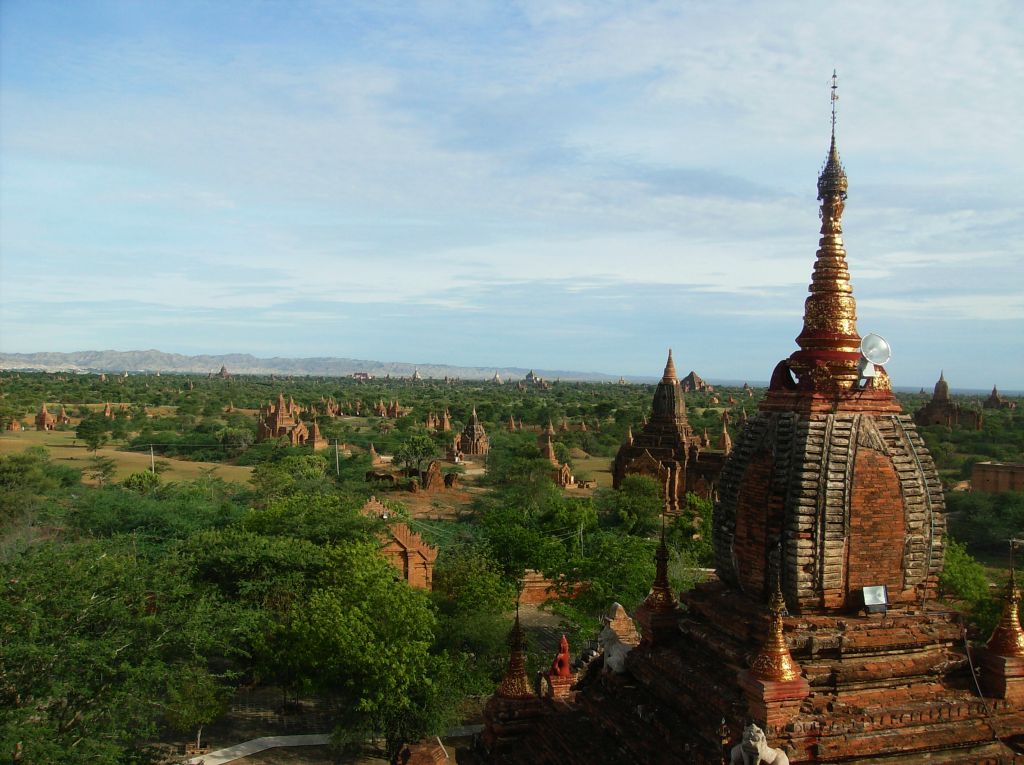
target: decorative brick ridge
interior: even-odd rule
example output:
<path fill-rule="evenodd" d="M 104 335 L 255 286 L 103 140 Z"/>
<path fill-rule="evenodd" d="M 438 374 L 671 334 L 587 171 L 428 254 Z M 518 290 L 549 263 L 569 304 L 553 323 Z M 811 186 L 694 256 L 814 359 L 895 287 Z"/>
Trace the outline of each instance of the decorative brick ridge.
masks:
<path fill-rule="evenodd" d="M 720 500 L 715 509 L 715 549 L 717 574 L 722 580 L 749 588 L 753 580 L 742 575 L 745 566 L 765 570 L 774 545 L 783 539 L 782 583 L 787 602 L 798 610 L 820 608 L 846 608 L 857 595 L 856 589 L 876 574 L 888 588 L 891 602 L 912 602 L 933 594 L 942 563 L 945 506 L 937 471 L 909 415 L 822 414 L 806 416 L 798 413 L 760 412 L 749 421 L 723 471 L 719 486 Z M 757 522 L 771 506 L 780 508 L 779 528 L 770 528 L 761 552 L 737 544 L 738 526 Z M 760 473 L 764 460 L 770 460 L 768 491 L 754 504 L 742 501 L 742 487 Z M 903 521 L 889 528 L 872 517 L 879 502 L 888 503 L 894 519 Z M 877 532 L 861 551 L 850 549 L 851 533 L 856 540 L 858 531 Z M 878 561 L 883 544 L 900 551 L 898 565 Z M 901 575 L 898 582 L 892 573 L 898 568 Z"/>

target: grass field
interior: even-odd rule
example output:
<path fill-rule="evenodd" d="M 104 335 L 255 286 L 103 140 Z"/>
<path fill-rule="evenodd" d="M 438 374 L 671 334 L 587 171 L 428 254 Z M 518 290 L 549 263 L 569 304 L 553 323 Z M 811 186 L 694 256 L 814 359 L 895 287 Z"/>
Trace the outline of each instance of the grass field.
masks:
<path fill-rule="evenodd" d="M 0 454 L 16 453 L 32 446 L 44 446 L 50 451 L 52 459 L 82 469 L 86 468 L 93 454 L 87 450 L 82 442 L 76 442 L 74 431 L 58 431 L 42 432 L 34 430 L 0 434 Z M 197 479 L 203 472 L 212 469 L 215 476 L 234 482 L 247 482 L 251 474 L 251 468 L 216 463 L 187 461 L 165 457 L 157 457 L 171 465 L 162 476 L 168 481 Z M 120 480 L 132 473 L 150 469 L 150 456 L 144 453 L 119 451 L 113 446 L 98 449 L 97 455 L 112 458 L 117 466 L 116 480 Z"/>
<path fill-rule="evenodd" d="M 612 484 L 611 464 L 612 460 L 606 457 L 590 457 L 583 459 L 575 459 L 572 461 L 574 469 L 574 473 L 578 476 L 588 474 L 591 479 L 597 482 L 598 487 L 605 487 L 610 488 Z"/>

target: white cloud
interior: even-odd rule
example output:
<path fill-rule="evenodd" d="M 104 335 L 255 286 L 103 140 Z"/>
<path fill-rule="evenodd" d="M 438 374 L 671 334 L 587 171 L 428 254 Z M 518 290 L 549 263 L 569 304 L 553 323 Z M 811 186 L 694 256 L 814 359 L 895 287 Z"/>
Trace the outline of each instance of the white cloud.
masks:
<path fill-rule="evenodd" d="M 944 312 L 969 321 L 1015 321 L 1022 310 L 1012 295 L 991 298 L 985 285 L 1022 282 L 1019 249 L 1024 240 L 1019 179 L 1024 171 L 1024 11 L 1016 3 L 861 3 L 853 5 L 524 2 L 512 9 L 428 4 L 405 11 L 380 10 L 381 26 L 351 33 L 349 8 L 310 5 L 331 45 L 315 48 L 296 38 L 236 39 L 227 28 L 216 46 L 151 39 L 77 37 L 38 55 L 53 88 L 2 72 L 0 281 L 47 272 L 47 290 L 16 294 L 27 310 L 83 299 L 103 304 L 133 296 L 169 310 L 251 310 L 255 320 L 289 320 L 295 304 L 362 305 L 423 304 L 461 316 L 487 310 L 497 284 L 552 283 L 580 299 L 610 302 L 609 284 L 625 303 L 646 285 L 675 285 L 707 296 L 707 310 L 725 315 L 752 311 L 737 296 L 759 300 L 756 312 L 781 316 L 799 313 L 818 237 L 813 182 L 827 145 L 829 72 L 841 70 L 840 141 L 852 180 L 845 238 L 862 308 L 923 316 Z M 954 299 L 934 298 L 934 289 L 952 282 L 962 293 Z"/>

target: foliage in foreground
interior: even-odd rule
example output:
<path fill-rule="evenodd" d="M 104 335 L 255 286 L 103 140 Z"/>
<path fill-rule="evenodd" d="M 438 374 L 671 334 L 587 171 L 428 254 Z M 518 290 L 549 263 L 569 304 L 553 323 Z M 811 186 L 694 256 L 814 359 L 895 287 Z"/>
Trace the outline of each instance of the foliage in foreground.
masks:
<path fill-rule="evenodd" d="M 9 501 L 15 506 L 27 496 L 43 506 L 56 533 L 10 549 L 0 563 L 3 592 L 0 610 L 0 753 L 22 742 L 24 762 L 99 763 L 146 763 L 153 757 L 145 745 L 168 728 L 199 736 L 240 683 L 267 682 L 335 697 L 346 713 L 338 722 L 338 741 L 350 746 L 380 736 L 393 752 L 402 741 L 442 731 L 457 713 L 467 683 L 463 659 L 450 647 L 464 642 L 456 622 L 441 627 L 447 617 L 431 594 L 410 589 L 377 553 L 376 526 L 358 513 L 360 499 L 324 480 L 320 458 L 288 463 L 283 475 L 268 468 L 259 477 L 270 496 L 210 478 L 170 485 L 132 476 L 124 486 L 62 488 L 70 475 L 50 469 L 43 453 L 0 462 L 0 478 L 14 476 Z"/>
<path fill-rule="evenodd" d="M 981 564 L 969 555 L 965 546 L 951 538 L 947 538 L 944 566 L 940 579 L 940 585 L 945 596 L 960 601 L 969 620 L 986 636 L 991 632 L 998 620 L 1001 608 L 1001 600 L 993 595 L 984 569 Z"/>

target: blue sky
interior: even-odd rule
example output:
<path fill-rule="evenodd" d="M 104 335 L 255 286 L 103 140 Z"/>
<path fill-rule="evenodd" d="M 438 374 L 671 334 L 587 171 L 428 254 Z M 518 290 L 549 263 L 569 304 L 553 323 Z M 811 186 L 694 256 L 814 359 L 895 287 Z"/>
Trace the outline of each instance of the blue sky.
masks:
<path fill-rule="evenodd" d="M 1024 7 L 1018 2 L 701 3 L 193 2 L 57 2 L 6 0 L 0 5 L 0 350 L 10 352 L 156 348 L 181 353 L 249 352 L 261 356 L 349 356 L 382 360 L 589 370 L 655 376 L 670 345 L 681 367 L 712 378 L 762 380 L 794 347 L 818 236 L 815 181 L 829 142 L 829 75 L 840 73 L 838 140 L 850 180 L 845 232 L 862 334 L 880 332 L 895 348 L 889 370 L 897 385 L 930 385 L 943 367 L 952 387 L 1024 388 Z"/>

